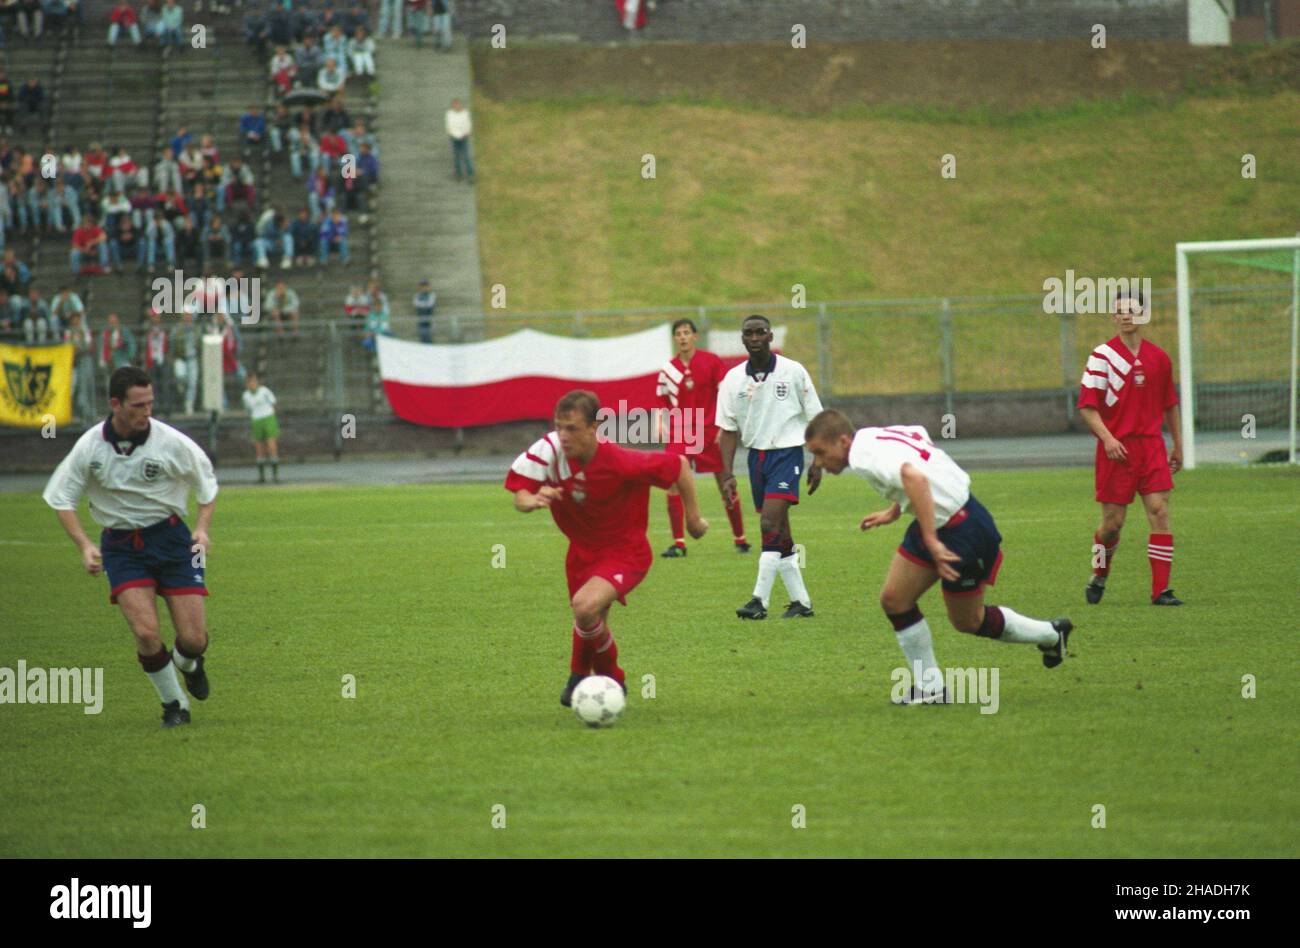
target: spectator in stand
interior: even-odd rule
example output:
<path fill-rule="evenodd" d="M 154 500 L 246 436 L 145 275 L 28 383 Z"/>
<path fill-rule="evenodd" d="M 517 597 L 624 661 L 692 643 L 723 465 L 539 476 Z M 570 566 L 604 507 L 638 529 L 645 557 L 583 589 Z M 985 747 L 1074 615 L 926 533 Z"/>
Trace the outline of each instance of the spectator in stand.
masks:
<path fill-rule="evenodd" d="M 179 224 L 175 226 L 175 265 L 183 271 L 192 261 L 196 268 L 201 269 L 204 263 L 201 242 L 202 230 L 195 225 L 195 215 L 187 215 L 180 219 Z"/>
<path fill-rule="evenodd" d="M 297 50 L 295 56 L 298 73 L 297 79 L 304 85 L 310 87 L 315 86 L 317 81 L 317 74 L 324 64 L 322 54 L 313 37 L 307 35 Z"/>
<path fill-rule="evenodd" d="M 26 185 L 22 175 L 15 173 L 7 172 L 6 189 L 8 193 L 8 202 L 12 218 L 7 226 L 19 232 L 28 232 L 30 225 L 30 211 Z"/>
<path fill-rule="evenodd" d="M 183 23 L 183 10 L 175 0 L 164 0 L 160 16 L 161 22 L 160 41 L 165 53 L 172 47 L 183 52 L 186 47 L 182 39 Z"/>
<path fill-rule="evenodd" d="M 45 24 L 45 13 L 42 7 L 41 0 L 17 0 L 17 20 L 19 33 L 25 38 L 38 39 L 42 36 Z"/>
<path fill-rule="evenodd" d="M 292 325 L 293 336 L 299 335 L 299 297 L 293 289 L 289 288 L 284 280 L 278 280 L 273 290 L 269 291 L 262 302 L 262 311 L 269 314 L 277 334 L 283 334 L 283 323 L 288 320 Z"/>
<path fill-rule="evenodd" d="M 122 326 L 117 313 L 112 311 L 106 318 L 106 328 L 101 332 L 99 342 L 99 366 L 108 376 L 117 369 L 132 364 L 136 354 L 136 344 L 134 336 L 128 327 Z"/>
<path fill-rule="evenodd" d="M 255 105 L 241 117 L 239 124 L 240 135 L 246 147 L 251 148 L 264 147 L 267 131 L 266 120 L 261 108 Z"/>
<path fill-rule="evenodd" d="M 199 350 L 201 333 L 191 312 L 185 311 L 182 315 L 181 323 L 172 329 L 170 343 L 173 361 L 173 368 L 179 392 L 184 404 L 184 415 L 193 415 L 199 377 Z"/>
<path fill-rule="evenodd" d="M 416 315 L 420 340 L 425 343 L 433 343 L 433 321 L 437 298 L 436 293 L 432 291 L 429 279 L 422 279 L 419 285 L 419 290 L 413 298 L 413 304 Z"/>
<path fill-rule="evenodd" d="M 320 166 L 321 157 L 318 142 L 312 134 L 308 125 L 304 124 L 291 132 L 290 165 L 291 174 L 295 178 L 301 180 L 304 173 L 304 163 L 308 172 L 314 175 Z"/>
<path fill-rule="evenodd" d="M 300 127 L 305 124 L 309 127 L 311 133 L 314 137 L 319 135 L 321 130 L 320 114 L 312 104 L 304 104 L 303 108 L 294 116 L 294 127 Z"/>
<path fill-rule="evenodd" d="M 220 258 L 225 265 L 229 266 L 232 258 L 232 237 L 230 232 L 224 224 L 220 214 L 214 214 L 208 226 L 204 231 L 201 240 L 202 263 L 205 268 L 209 267 L 213 260 Z"/>
<path fill-rule="evenodd" d="M 178 156 L 178 163 L 183 181 L 188 186 L 199 180 L 205 166 L 205 160 L 196 143 L 190 140 Z"/>
<path fill-rule="evenodd" d="M 408 23 L 415 38 L 415 44 L 417 48 L 422 46 L 424 37 L 430 32 L 431 28 L 432 5 L 430 0 L 406 0 L 406 10 Z"/>
<path fill-rule="evenodd" d="M 368 76 L 372 77 L 376 75 L 375 58 L 375 41 L 367 33 L 364 27 L 357 27 L 353 36 L 347 45 L 347 53 L 350 60 L 353 74 L 360 76 Z"/>
<path fill-rule="evenodd" d="M 194 139 L 186 126 L 180 126 L 176 135 L 171 138 L 169 142 L 169 146 L 172 156 L 179 161 L 180 156 Z"/>
<path fill-rule="evenodd" d="M 223 374 L 222 397 L 222 410 L 226 405 L 226 378 L 242 382 L 245 377 L 245 370 L 240 361 L 241 338 L 234 319 L 224 310 L 215 315 L 214 329 L 222 338 L 222 368 Z"/>
<path fill-rule="evenodd" d="M 284 46 L 276 47 L 275 55 L 270 59 L 269 70 L 270 76 L 280 97 L 290 92 L 298 72 L 297 64 Z"/>
<path fill-rule="evenodd" d="M 120 220 L 116 230 L 109 240 L 110 254 L 113 269 L 120 274 L 124 270 L 124 257 L 134 259 L 136 263 L 136 273 L 142 272 L 145 255 L 145 246 L 134 226 L 131 218 L 128 214 Z"/>
<path fill-rule="evenodd" d="M 91 256 L 96 260 L 101 272 L 109 267 L 109 252 L 107 235 L 93 214 L 89 214 L 84 217 L 81 225 L 73 232 L 70 259 L 72 275 L 77 276 L 83 272 L 83 264 L 86 257 Z"/>
<path fill-rule="evenodd" d="M 325 264 L 331 251 L 337 252 L 341 263 L 345 265 L 349 262 L 348 239 L 349 232 L 348 221 L 343 215 L 340 209 L 336 207 L 322 223 L 320 229 L 320 239 L 318 252 L 320 264 Z"/>
<path fill-rule="evenodd" d="M 115 232 L 122 216 L 131 216 L 133 208 L 130 200 L 122 192 L 113 190 L 106 194 L 100 204 L 100 217 L 103 221 L 106 232 Z"/>
<path fill-rule="evenodd" d="M 127 0 L 119 0 L 110 13 L 110 24 L 108 34 L 108 42 L 110 46 L 115 46 L 121 31 L 125 30 L 130 35 L 134 45 L 139 46 L 142 40 L 138 18 L 134 9 Z"/>
<path fill-rule="evenodd" d="M 85 181 L 83 173 L 84 159 L 79 149 L 74 145 L 67 145 L 60 159 L 60 166 L 63 177 L 68 186 L 80 192 L 84 187 Z"/>
<path fill-rule="evenodd" d="M 347 151 L 347 143 L 337 131 L 326 131 L 320 137 L 318 145 L 319 155 L 319 167 L 333 174 Z"/>
<path fill-rule="evenodd" d="M 20 302 L 19 313 L 25 342 L 29 345 L 42 345 L 60 342 L 62 337 L 62 329 L 52 316 L 49 307 L 41 298 L 38 290 L 34 287 L 29 289 L 26 298 L 20 297 L 15 298 Z"/>
<path fill-rule="evenodd" d="M 403 0 L 379 0 L 379 8 L 377 36 L 382 39 L 386 34 L 393 39 L 399 39 L 402 33 Z"/>
<path fill-rule="evenodd" d="M 352 125 L 352 119 L 344 107 L 342 93 L 333 97 L 328 106 L 320 115 L 320 126 L 322 130 L 342 134 Z"/>
<path fill-rule="evenodd" d="M 136 164 L 123 146 L 114 146 L 113 153 L 108 162 L 107 173 L 113 187 L 124 192 L 131 187 L 148 185 L 148 178 L 147 171 Z"/>
<path fill-rule="evenodd" d="M 256 236 L 254 223 L 249 209 L 244 208 L 231 229 L 231 263 L 235 266 L 239 266 L 245 257 L 252 258 Z"/>
<path fill-rule="evenodd" d="M 256 55 L 260 59 L 265 58 L 267 45 L 270 41 L 269 14 L 250 13 L 244 17 L 244 33 L 246 42 L 253 47 Z M 201 9 L 201 0 L 196 5 L 196 9 Z"/>
<path fill-rule="evenodd" d="M 144 37 L 156 39 L 161 45 L 163 28 L 162 19 L 162 0 L 144 0 L 139 17 Z"/>
<path fill-rule="evenodd" d="M 279 257 L 282 270 L 291 268 L 293 256 L 293 243 L 284 215 L 269 207 L 258 223 L 257 232 L 258 236 L 254 242 L 255 264 L 259 269 L 267 269 L 270 265 L 268 257 L 273 255 Z"/>
<path fill-rule="evenodd" d="M 295 263 L 304 266 L 315 264 L 319 239 L 319 228 L 311 219 L 309 210 L 305 208 L 300 208 L 291 227 L 291 234 L 295 256 Z"/>
<path fill-rule="evenodd" d="M 203 134 L 199 141 L 199 150 L 205 159 L 210 159 L 212 163 L 220 164 L 220 153 L 212 134 Z"/>
<path fill-rule="evenodd" d="M 240 157 L 234 157 L 230 162 L 222 176 L 221 183 L 225 206 L 240 202 L 246 203 L 250 209 L 256 206 L 256 197 L 255 180 L 252 170 L 245 165 Z"/>
<path fill-rule="evenodd" d="M 144 338 L 144 367 L 154 381 L 157 410 L 163 414 L 170 414 L 172 403 L 172 373 L 168 371 L 170 354 L 169 335 L 161 320 L 161 314 L 155 309 L 150 309 L 148 325 Z"/>
<path fill-rule="evenodd" d="M 386 294 L 380 289 L 378 281 L 371 279 L 368 284 L 366 293 L 369 309 L 365 323 L 366 332 L 363 337 L 363 346 L 373 353 L 377 344 L 375 339 L 377 335 L 391 336 L 389 303 Z"/>
<path fill-rule="evenodd" d="M 366 224 L 368 220 L 368 195 L 371 189 L 377 186 L 379 177 L 379 167 L 377 159 L 370 153 L 368 145 L 362 144 L 360 153 L 357 157 L 353 176 L 344 175 L 343 182 L 346 210 L 355 212 L 359 207 L 362 212 L 359 223 Z"/>
<path fill-rule="evenodd" d="M 317 73 L 317 86 L 323 91 L 331 94 L 339 91 L 345 86 L 347 78 L 347 72 L 334 57 L 326 57 L 324 67 Z"/>
<path fill-rule="evenodd" d="M 349 152 L 355 154 L 359 153 L 362 144 L 368 144 L 371 151 L 377 159 L 380 155 L 377 137 L 372 133 L 368 132 L 364 121 L 358 119 L 352 127 L 341 132 L 348 146 Z"/>
<path fill-rule="evenodd" d="M 175 247 L 175 230 L 162 209 L 157 209 L 150 219 L 144 236 L 146 265 L 151 272 L 155 269 L 158 250 L 161 248 L 165 255 L 168 268 L 175 269 L 176 262 Z"/>
<path fill-rule="evenodd" d="M 444 52 L 450 50 L 453 44 L 452 27 L 453 4 L 451 0 L 432 0 L 432 16 L 433 30 L 436 36 L 439 50 Z"/>
<path fill-rule="evenodd" d="M 445 126 L 452 143 L 454 172 L 457 182 L 466 177 L 470 184 L 474 184 L 474 172 L 470 148 L 470 136 L 472 132 L 472 123 L 470 114 L 458 98 L 452 100 L 451 105 L 446 114 Z"/>
<path fill-rule="evenodd" d="M 14 248 L 10 247 L 4 250 L 0 262 L 0 267 L 11 267 L 16 271 L 21 290 L 24 292 L 32 277 L 31 271 L 25 262 L 17 258 Z"/>
<path fill-rule="evenodd" d="M 214 210 L 214 203 L 209 196 L 208 190 L 205 184 L 197 181 L 194 186 L 190 197 L 187 202 L 188 210 L 187 216 L 191 218 L 196 228 L 200 231 L 205 230 Z"/>
<path fill-rule="evenodd" d="M 25 129 L 29 122 L 33 120 L 40 121 L 44 120 L 45 96 L 45 90 L 39 79 L 35 77 L 31 77 L 19 88 L 17 96 L 20 107 L 18 115 L 19 125 Z"/>
<path fill-rule="evenodd" d="M 165 150 L 155 164 L 153 171 L 153 177 L 155 185 L 160 191 L 180 191 L 184 187 L 179 164 L 173 156 L 170 150 Z"/>
<path fill-rule="evenodd" d="M 355 284 L 350 287 L 349 293 L 344 301 L 344 316 L 349 327 L 364 328 L 369 314 L 370 301 L 359 284 Z"/>
<path fill-rule="evenodd" d="M 63 334 L 63 342 L 73 347 L 73 407 L 76 418 L 84 424 L 96 418 L 94 339 L 81 311 L 72 312 Z"/>
<path fill-rule="evenodd" d="M 49 235 L 55 232 L 55 216 L 53 206 L 54 200 L 46 179 L 38 177 L 27 194 L 29 213 L 34 229 L 39 233 Z"/>
<path fill-rule="evenodd" d="M 315 173 L 310 180 L 307 187 L 308 195 L 308 207 L 312 224 L 319 224 L 323 216 L 328 215 L 333 209 L 336 197 L 334 187 L 327 172 L 322 168 Z"/>
<path fill-rule="evenodd" d="M 276 105 L 276 110 L 268 123 L 268 134 L 272 152 L 277 155 L 282 152 L 292 127 L 292 114 L 284 103 L 280 102 Z"/>
<path fill-rule="evenodd" d="M 207 189 L 215 198 L 217 211 L 225 211 L 225 190 L 221 185 L 222 179 L 225 174 L 225 168 L 210 158 L 205 157 L 197 181 L 201 181 Z"/>
<path fill-rule="evenodd" d="M 29 282 L 12 264 L 6 264 L 0 271 L 0 285 L 11 297 L 10 303 L 14 312 L 21 312 L 22 300 L 26 293 Z"/>
<path fill-rule="evenodd" d="M 73 317 L 79 315 L 84 315 L 85 311 L 84 305 L 71 287 L 65 287 L 52 299 L 50 308 L 51 314 L 58 319 L 61 325 L 71 325 Z"/>
<path fill-rule="evenodd" d="M 344 33 L 341 26 L 336 22 L 323 36 L 321 42 L 322 53 L 327 59 L 332 58 L 338 63 L 343 63 L 348 51 L 348 38 Z"/>
<path fill-rule="evenodd" d="M 155 206 L 163 212 L 169 221 L 173 222 L 189 213 L 183 194 L 179 190 L 170 192 L 159 192 L 155 197 Z"/>
<path fill-rule="evenodd" d="M 138 187 L 133 190 L 130 198 L 131 212 L 131 217 L 137 232 L 143 231 L 148 219 L 158 206 L 158 200 L 147 188 Z"/>
<path fill-rule="evenodd" d="M 92 142 L 84 155 L 84 164 L 88 176 L 100 182 L 106 179 L 109 156 L 98 142 Z"/>
<path fill-rule="evenodd" d="M 67 186 L 63 177 L 55 180 L 51 193 L 51 205 L 50 209 L 55 229 L 60 234 L 66 233 L 69 225 L 73 228 L 80 226 L 81 220 L 80 201 L 76 191 L 72 188 Z"/>

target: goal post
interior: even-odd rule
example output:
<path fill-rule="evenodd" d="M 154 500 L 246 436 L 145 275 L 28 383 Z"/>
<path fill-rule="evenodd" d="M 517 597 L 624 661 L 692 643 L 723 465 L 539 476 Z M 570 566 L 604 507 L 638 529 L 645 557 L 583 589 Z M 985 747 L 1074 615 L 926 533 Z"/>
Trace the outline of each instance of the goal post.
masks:
<path fill-rule="evenodd" d="M 1289 323 L 1289 340 L 1285 339 L 1276 319 L 1269 325 L 1278 329 L 1272 341 L 1264 339 L 1256 356 L 1257 363 L 1268 362 L 1268 368 L 1258 364 L 1250 368 L 1261 378 L 1259 388 L 1276 390 L 1282 382 L 1267 382 L 1268 373 L 1276 370 L 1283 375 L 1279 361 L 1289 349 L 1286 365 L 1288 403 L 1285 412 L 1277 412 L 1279 422 L 1284 416 L 1287 427 L 1287 460 L 1297 464 L 1297 366 L 1300 359 L 1300 240 L 1299 236 L 1289 238 L 1186 242 L 1176 243 L 1176 281 L 1179 352 L 1181 423 L 1184 446 L 1184 467 L 1191 469 L 1197 465 L 1197 423 L 1198 419 L 1197 378 L 1198 364 L 1208 361 L 1202 353 L 1211 346 L 1209 338 L 1201 338 L 1201 352 L 1197 350 L 1198 334 L 1204 321 L 1194 324 L 1192 310 L 1194 296 L 1189 264 L 1191 255 L 1221 254 L 1220 262 L 1254 267 L 1290 275 L 1289 286 L 1235 288 L 1217 291 L 1225 308 L 1233 303 L 1253 311 L 1260 305 L 1276 307 L 1278 314 L 1284 305 Z M 1203 290 L 1207 306 L 1215 305 L 1214 288 Z M 1214 341 L 1222 343 L 1228 341 L 1221 336 Z M 1206 408 L 1206 416 L 1211 415 L 1215 409 Z M 1206 385 L 1214 379 L 1202 379 Z"/>

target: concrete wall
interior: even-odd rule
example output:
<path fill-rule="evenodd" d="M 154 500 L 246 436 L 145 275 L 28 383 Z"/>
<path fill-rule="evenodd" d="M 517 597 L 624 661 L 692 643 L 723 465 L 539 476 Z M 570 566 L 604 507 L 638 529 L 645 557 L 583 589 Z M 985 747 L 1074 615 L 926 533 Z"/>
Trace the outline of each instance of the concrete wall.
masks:
<path fill-rule="evenodd" d="M 809 40 L 1042 39 L 1089 37 L 1093 24 L 1105 24 L 1109 41 L 1131 39 L 1186 41 L 1188 36 L 1188 0 L 659 0 L 640 36 L 647 41 L 700 42 L 789 41 L 792 23 L 805 25 Z M 458 0 L 458 31 L 467 31 L 472 40 L 487 40 L 495 23 L 505 25 L 506 37 L 551 37 L 593 42 L 620 40 L 626 35 L 617 15 L 615 0 Z"/>

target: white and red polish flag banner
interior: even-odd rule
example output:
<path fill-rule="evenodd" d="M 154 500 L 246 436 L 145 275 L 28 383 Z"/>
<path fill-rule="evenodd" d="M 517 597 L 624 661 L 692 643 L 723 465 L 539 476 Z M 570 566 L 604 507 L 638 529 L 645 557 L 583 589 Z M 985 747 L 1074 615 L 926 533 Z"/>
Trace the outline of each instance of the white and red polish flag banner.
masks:
<path fill-rule="evenodd" d="M 659 371 L 674 353 L 669 322 L 640 332 L 615 337 L 578 339 L 525 329 L 500 338 L 474 343 L 434 345 L 377 335 L 380 374 L 393 412 L 405 421 L 433 427 L 468 427 L 516 421 L 551 419 L 556 401 L 573 389 L 594 390 L 602 405 L 620 410 L 657 407 L 656 386 Z M 737 329 L 710 331 L 706 347 L 718 354 L 729 369 L 747 357 Z M 774 327 L 774 349 L 780 352 L 787 327 Z"/>

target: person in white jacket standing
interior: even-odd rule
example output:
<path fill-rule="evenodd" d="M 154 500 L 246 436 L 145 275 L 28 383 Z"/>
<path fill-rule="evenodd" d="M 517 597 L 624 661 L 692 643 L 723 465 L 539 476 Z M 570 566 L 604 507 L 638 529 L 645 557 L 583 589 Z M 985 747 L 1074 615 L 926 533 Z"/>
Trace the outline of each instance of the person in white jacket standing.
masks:
<path fill-rule="evenodd" d="M 459 99 L 453 99 L 446 115 L 445 125 L 452 144 L 455 180 L 468 180 L 469 184 L 474 184 L 474 173 L 469 140 L 473 129 L 470 114 Z"/>

